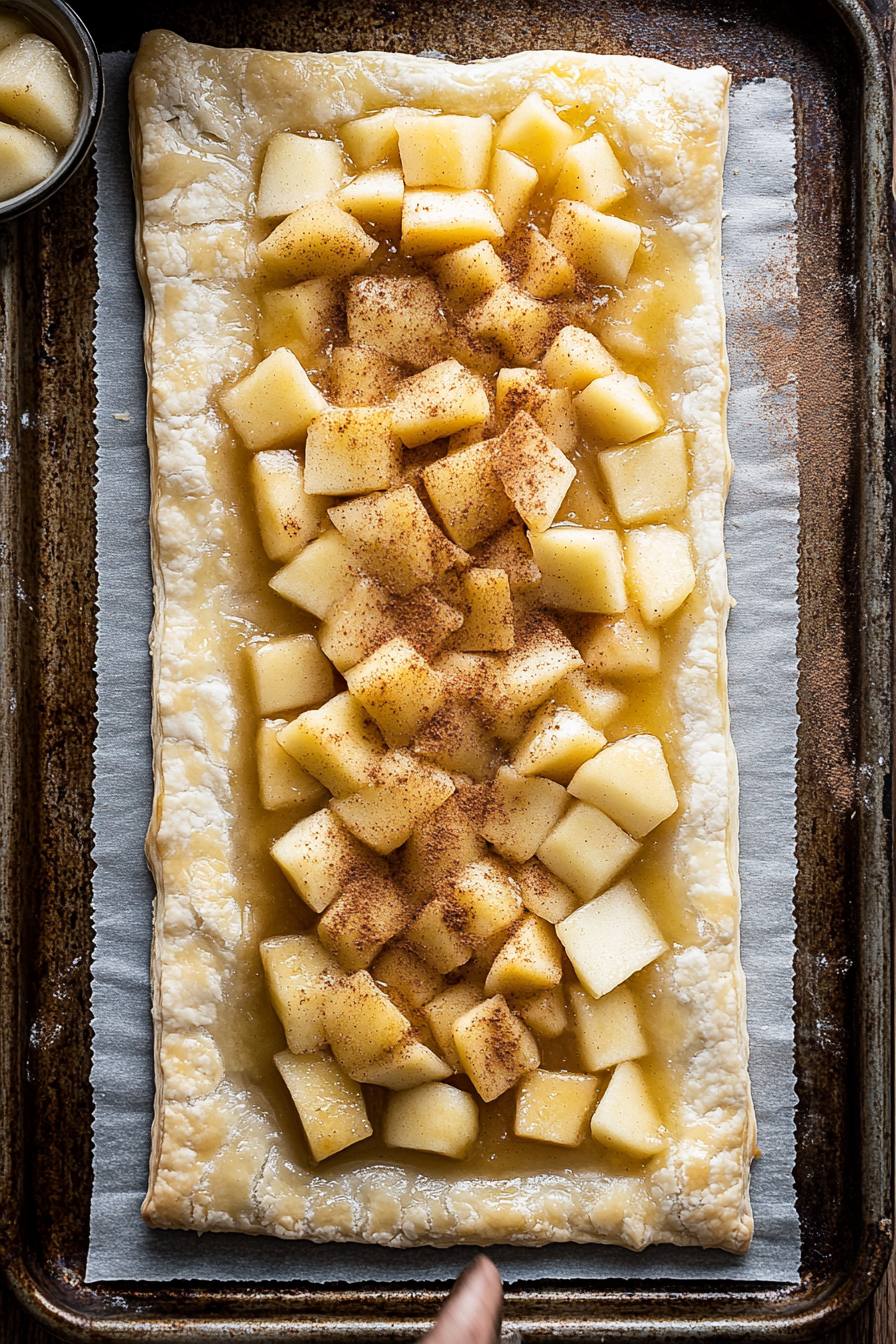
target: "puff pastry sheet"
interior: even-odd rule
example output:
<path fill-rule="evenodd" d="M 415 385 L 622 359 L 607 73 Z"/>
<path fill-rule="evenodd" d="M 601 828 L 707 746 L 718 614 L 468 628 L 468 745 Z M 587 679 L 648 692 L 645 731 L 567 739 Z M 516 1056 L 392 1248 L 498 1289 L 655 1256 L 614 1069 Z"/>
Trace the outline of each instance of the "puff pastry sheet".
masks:
<path fill-rule="evenodd" d="M 728 75 L 722 68 L 687 70 L 645 59 L 537 51 L 468 65 L 379 53 L 293 55 L 196 47 L 167 32 L 144 37 L 132 79 L 133 144 L 139 215 L 137 255 L 145 289 L 156 613 L 153 633 L 155 809 L 147 847 L 158 890 L 153 958 L 157 1093 L 146 1220 L 155 1227 L 240 1231 L 323 1241 L 364 1241 L 397 1247 L 451 1243 L 609 1242 L 639 1249 L 656 1242 L 746 1250 L 750 1240 L 749 1169 L 755 1137 L 747 1071 L 745 992 L 738 951 L 736 768 L 728 726 L 723 635 L 729 604 L 723 542 L 723 513 L 730 468 L 724 425 L 727 378 L 719 250 Z M 259 232 L 251 209 L 262 149 L 272 133 L 289 128 L 332 134 L 344 120 L 399 102 L 500 118 L 534 89 L 556 104 L 602 107 L 627 145 L 644 188 L 675 227 L 700 300 L 671 326 L 668 361 L 681 392 L 680 419 L 692 432 L 692 485 L 686 521 L 697 563 L 700 599 L 683 630 L 674 689 L 686 786 L 673 843 L 673 864 L 694 935 L 665 954 L 659 971 L 674 1023 L 669 1047 L 681 1064 L 675 1137 L 669 1148 L 634 1174 L 576 1172 L 573 1152 L 566 1171 L 471 1179 L 460 1162 L 441 1178 L 388 1159 L 356 1170 L 350 1152 L 325 1175 L 316 1175 L 282 1136 L 273 1108 L 245 1065 L 252 1038 L 235 1039 L 232 1004 L 256 941 L 244 907 L 237 775 L 240 701 L 233 662 L 221 655 L 248 614 L 241 521 L 220 497 L 220 462 L 241 449 L 216 407 L 215 392 L 254 365 L 257 311 L 250 284 Z"/>

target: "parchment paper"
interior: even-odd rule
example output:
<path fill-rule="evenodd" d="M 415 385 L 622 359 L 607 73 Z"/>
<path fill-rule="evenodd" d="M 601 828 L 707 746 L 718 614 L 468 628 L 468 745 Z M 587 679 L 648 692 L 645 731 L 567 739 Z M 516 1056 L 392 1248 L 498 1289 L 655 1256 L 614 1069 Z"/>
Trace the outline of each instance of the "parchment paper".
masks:
<path fill-rule="evenodd" d="M 771 387 L 753 353 L 763 324 L 792 330 L 797 322 L 793 122 L 790 87 L 773 79 L 734 91 L 726 182 L 725 269 L 732 379 L 728 427 L 737 470 L 727 513 L 732 589 L 739 602 L 728 628 L 732 718 L 741 778 L 741 872 L 743 891 L 743 957 L 749 989 L 751 1071 L 763 1156 L 753 1167 L 754 1243 L 746 1256 L 679 1248 L 652 1248 L 640 1254 L 612 1247 L 564 1245 L 539 1249 L 491 1248 L 506 1283 L 544 1278 L 713 1279 L 784 1283 L 798 1280 L 799 1234 L 793 1191 L 792 906 L 795 831 L 797 478 L 795 381 Z M 147 639 L 152 617 L 141 295 L 133 263 L 134 213 L 127 138 L 127 79 L 133 56 L 120 53 L 103 57 L 108 101 L 96 148 L 98 183 L 97 255 L 100 283 L 95 339 L 98 398 L 98 730 L 95 754 L 93 1027 L 94 1170 L 87 1281 L 195 1279 L 335 1283 L 451 1280 L 474 1254 L 472 1248 L 405 1250 L 147 1229 L 138 1212 L 147 1184 L 153 1085 L 149 968 L 153 887 L 142 853 L 152 798 L 149 722 L 150 670 Z"/>

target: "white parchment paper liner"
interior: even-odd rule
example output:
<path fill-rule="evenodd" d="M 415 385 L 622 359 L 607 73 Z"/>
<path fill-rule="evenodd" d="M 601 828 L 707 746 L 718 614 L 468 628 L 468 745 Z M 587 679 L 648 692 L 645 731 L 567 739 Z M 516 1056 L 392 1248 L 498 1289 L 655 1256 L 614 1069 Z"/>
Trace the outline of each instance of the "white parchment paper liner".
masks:
<path fill-rule="evenodd" d="M 734 90 L 726 176 L 725 276 L 732 383 L 728 428 L 736 466 L 727 523 L 731 589 L 739 603 L 730 621 L 728 645 L 732 722 L 741 779 L 742 952 L 749 992 L 750 1068 L 763 1157 L 754 1165 L 751 1192 L 757 1232 L 747 1255 L 657 1246 L 640 1253 L 609 1246 L 558 1245 L 541 1248 L 490 1248 L 505 1280 L 701 1279 L 785 1283 L 798 1281 L 800 1244 L 793 1185 L 794 1135 L 792 988 L 795 801 L 798 493 L 795 380 L 771 387 L 753 353 L 768 323 L 792 332 L 797 325 L 793 113 L 789 84 L 772 80 Z M 98 174 L 97 258 L 100 283 L 95 334 L 98 399 L 98 729 L 95 753 L 93 1026 L 94 1172 L 87 1280 L 219 1280 L 342 1283 L 452 1280 L 474 1253 L 471 1248 L 406 1250 L 148 1229 L 139 1215 L 147 1180 L 153 1099 L 149 964 L 154 887 L 142 853 L 152 800 L 148 634 L 152 618 L 143 350 L 143 302 L 133 262 L 134 212 L 127 134 L 127 81 L 133 56 L 120 52 L 103 57 L 108 100 L 95 151 Z"/>

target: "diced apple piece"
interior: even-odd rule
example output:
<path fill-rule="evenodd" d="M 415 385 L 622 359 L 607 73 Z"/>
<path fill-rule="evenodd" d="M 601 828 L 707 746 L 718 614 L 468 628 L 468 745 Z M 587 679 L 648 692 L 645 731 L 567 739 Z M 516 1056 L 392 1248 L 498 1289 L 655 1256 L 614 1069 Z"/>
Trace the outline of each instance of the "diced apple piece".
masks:
<path fill-rule="evenodd" d="M 410 1022 L 377 985 L 367 971 L 361 970 L 334 983 L 324 1005 L 324 1023 L 326 1035 L 334 1055 L 348 1075 L 361 1081 L 370 1081 L 367 1076 L 370 1066 L 384 1061 L 401 1046 L 414 1038 Z"/>
<path fill-rule="evenodd" d="M 453 1026 L 459 1017 L 484 1000 L 484 995 L 480 987 L 465 981 L 450 987 L 427 1004 L 424 1009 L 424 1015 L 441 1054 L 452 1068 L 460 1070 L 460 1060 L 454 1045 Z"/>
<path fill-rule="evenodd" d="M 588 901 L 607 886 L 628 864 L 640 848 L 639 844 L 602 812 L 590 805 L 580 802 L 575 804 L 537 847 L 538 858 L 583 900 Z"/>
<path fill-rule="evenodd" d="M 0 50 L 0 114 L 12 121 L 17 122 L 48 140 L 59 150 L 64 150 L 74 138 L 77 128 L 80 101 L 78 88 L 69 66 L 61 52 L 54 43 L 32 32 L 27 33 Z"/>
<path fill-rule="evenodd" d="M 422 474 L 427 491 L 451 540 L 465 549 L 472 547 L 491 535 L 510 520 L 513 510 L 506 493 L 494 469 L 491 446 L 487 443 L 480 443 L 442 458 L 425 468 Z"/>
<path fill-rule="evenodd" d="M 573 266 L 581 269 L 598 283 L 620 287 L 625 284 L 635 255 L 641 243 L 641 230 L 638 225 L 611 215 L 604 214 L 581 202 L 560 199 L 554 211 L 548 239 L 568 257 Z"/>
<path fill-rule="evenodd" d="M 402 218 L 401 250 L 408 256 L 429 255 L 460 248 L 481 241 L 498 242 L 504 237 L 504 231 L 489 199 L 483 191 L 406 190 Z"/>
<path fill-rule="evenodd" d="M 527 234 L 524 267 L 519 283 L 522 289 L 537 298 L 546 299 L 573 294 L 576 286 L 575 271 L 568 258 L 536 229 L 532 228 Z"/>
<path fill-rule="evenodd" d="M 570 671 L 583 665 L 581 656 L 557 625 L 547 615 L 537 614 L 525 625 L 516 629 L 516 646 L 513 651 L 503 656 L 500 663 L 500 684 L 506 697 L 517 709 L 525 711 L 537 708 L 550 694 L 554 685 Z"/>
<path fill-rule="evenodd" d="M 486 979 L 485 990 L 487 995 L 500 994 L 504 995 L 529 994 L 559 985 L 562 979 L 562 949 L 550 923 L 530 914 L 514 928 L 496 956 Z"/>
<path fill-rule="evenodd" d="M 395 107 L 342 124 L 339 130 L 339 135 L 355 166 L 362 171 L 382 163 L 399 164 L 398 139 L 398 124 L 402 119 L 422 115 L 413 108 Z"/>
<path fill-rule="evenodd" d="M 37 133 L 21 127 L 0 123 L 0 200 L 8 200 L 29 190 L 48 177 L 55 169 L 58 159 L 57 153 L 52 146 Z"/>
<path fill-rule="evenodd" d="M 485 860 L 470 864 L 446 879 L 440 886 L 438 893 L 417 916 L 407 933 L 407 940 L 414 950 L 440 973 L 447 973 L 468 960 L 475 945 L 508 928 L 520 915 L 523 909 L 518 890 L 507 874 L 493 862 Z"/>
<path fill-rule="evenodd" d="M 420 1009 L 445 990 L 445 980 L 409 948 L 401 944 L 387 948 L 381 952 L 372 966 L 371 973 L 378 984 L 385 987 L 390 996 L 397 995 L 412 1008 Z"/>
<path fill-rule="evenodd" d="M 457 360 L 447 360 L 407 379 L 399 385 L 393 400 L 392 409 L 394 431 L 406 446 L 414 448 L 473 426 L 485 424 L 491 414 L 487 394 L 481 379 L 467 370 Z"/>
<path fill-rule="evenodd" d="M 622 199 L 628 192 L 628 182 L 606 137 L 597 131 L 587 139 L 569 147 L 564 155 L 556 185 L 556 198 L 582 202 L 596 211 L 602 211 Z"/>
<path fill-rule="evenodd" d="M 319 709 L 306 711 L 278 732 L 279 742 L 301 765 L 337 797 L 345 797 L 368 785 L 374 776 L 377 764 L 383 752 L 383 743 L 378 731 L 361 706 L 347 691 L 333 697 Z"/>
<path fill-rule="evenodd" d="M 393 431 L 391 411 L 375 408 L 326 410 L 310 424 L 307 434 L 305 462 L 305 489 L 308 493 L 330 495 L 357 494 L 386 489 L 400 478 L 402 463 L 401 450 Z"/>
<path fill-rule="evenodd" d="M 610 613 L 623 612 L 628 603 L 622 545 L 616 532 L 612 528 L 594 529 L 561 525 L 529 533 L 529 539 L 535 561 L 542 573 L 541 597 L 544 604 L 563 609 L 587 612 Z"/>
<path fill-rule="evenodd" d="M 588 667 L 606 676 L 623 680 L 647 678 L 659 674 L 661 661 L 661 644 L 659 631 L 646 627 L 641 620 L 638 608 L 630 607 L 620 615 L 596 616 L 579 639 L 579 647 Z"/>
<path fill-rule="evenodd" d="M 648 275 L 637 277 L 631 275 L 625 288 L 611 295 L 599 314 L 597 334 L 607 347 L 622 360 L 645 360 L 655 355 L 660 344 L 665 342 L 668 325 L 668 292 L 665 285 Z"/>
<path fill-rule="evenodd" d="M 634 995 L 627 984 L 623 983 L 600 998 L 594 998 L 581 988 L 573 985 L 568 991 L 579 1055 L 583 1066 L 588 1072 L 598 1072 L 611 1068 L 624 1061 L 639 1058 L 647 1053 L 648 1046 L 641 1027 Z"/>
<path fill-rule="evenodd" d="M 574 406 L 580 423 L 589 434 L 608 443 L 626 444 L 655 432 L 663 427 L 663 419 L 653 400 L 637 377 L 618 371 L 595 379 L 574 398 Z"/>
<path fill-rule="evenodd" d="M 393 1095 L 388 1099 L 383 1124 L 383 1138 L 387 1146 L 429 1152 L 457 1159 L 466 1158 L 478 1138 L 479 1124 L 478 1105 L 469 1093 L 441 1082 L 431 1082 L 414 1089 Z"/>
<path fill-rule="evenodd" d="M 556 924 L 573 912 L 579 905 L 576 895 L 535 857 L 513 870 L 513 874 L 520 887 L 523 903 L 529 911 L 552 924 Z"/>
<path fill-rule="evenodd" d="M 351 589 L 356 579 L 350 550 L 338 531 L 330 528 L 322 536 L 312 541 L 270 580 L 270 585 L 278 594 L 320 618 L 324 617 L 333 605 Z"/>
<path fill-rule="evenodd" d="M 275 1054 L 274 1061 L 289 1090 L 300 1117 L 313 1161 L 318 1162 L 374 1134 L 369 1121 L 361 1088 L 345 1074 L 334 1059 L 327 1054 L 297 1056 L 286 1051 Z"/>
<path fill-rule="evenodd" d="M 400 1091 L 418 1087 L 432 1081 L 439 1081 L 449 1077 L 452 1071 L 435 1053 L 417 1039 L 410 1039 L 398 1047 L 381 1061 L 377 1061 L 366 1068 L 363 1081 L 393 1090 Z"/>
<path fill-rule="evenodd" d="M 331 666 L 321 652 L 313 634 L 283 637 L 249 646 L 248 652 L 257 706 L 261 715 L 268 716 L 290 709 L 297 709 L 321 703 L 332 695 L 334 686 Z"/>
<path fill-rule="evenodd" d="M 421 369 L 427 368 L 442 357 L 448 334 L 448 325 L 441 307 L 441 297 L 435 284 L 429 278 L 376 275 L 355 279 L 347 286 L 346 317 L 350 341 L 377 350 L 391 359 Z"/>
<path fill-rule="evenodd" d="M 686 503 L 688 484 L 687 454 L 683 432 L 677 431 L 643 443 L 601 453 L 598 458 L 599 470 L 611 505 L 623 526 L 631 526 L 654 521 L 667 514 L 682 511 Z"/>
<path fill-rule="evenodd" d="M 539 369 L 513 368 L 499 370 L 496 386 L 496 408 L 498 424 L 504 430 L 518 412 L 525 411 L 567 457 L 574 452 L 580 441 L 570 392 L 564 388 L 548 388 Z"/>
<path fill-rule="evenodd" d="M 465 326 L 474 336 L 487 340 L 495 340 L 506 355 L 525 365 L 531 365 L 541 358 L 557 330 L 559 320 L 555 308 L 508 282 L 496 287 L 469 309 L 463 320 Z"/>
<path fill-rule="evenodd" d="M 371 773 L 370 780 L 350 796 L 330 804 L 349 830 L 378 853 L 386 855 L 406 842 L 415 826 L 437 809 L 454 791 L 454 783 L 447 773 L 403 751 L 395 750 L 380 758 Z"/>
<path fill-rule="evenodd" d="M 532 857 L 556 824 L 566 806 L 567 796 L 562 786 L 546 779 L 522 776 L 509 766 L 499 768 L 494 780 L 492 796 L 481 831 L 483 838 L 493 845 L 501 855 L 512 862 L 523 863 Z"/>
<path fill-rule="evenodd" d="M 359 407 L 379 405 L 390 400 L 403 376 L 397 364 L 382 352 L 362 345 L 354 345 L 333 349 L 328 373 L 331 396 L 336 405 L 344 407 Z"/>
<path fill-rule="evenodd" d="M 624 880 L 585 904 L 556 926 L 556 932 L 584 988 L 596 999 L 608 993 L 665 952 L 668 946 L 645 903 L 631 882 Z"/>
<path fill-rule="evenodd" d="M 335 197 L 336 203 L 351 214 L 363 225 L 395 232 L 400 228 L 405 188 L 401 174 L 397 169 L 381 168 L 361 174 L 339 191 Z"/>
<path fill-rule="evenodd" d="M 321 913 L 352 878 L 369 871 L 376 862 L 344 827 L 329 809 L 324 808 L 299 822 L 272 846 L 272 855 L 296 891 L 315 912 Z"/>
<path fill-rule="evenodd" d="M 305 492 L 303 466 L 295 454 L 288 450 L 263 450 L 254 454 L 250 462 L 250 471 L 262 543 L 269 558 L 281 562 L 290 560 L 323 530 L 327 500 L 310 498 Z"/>
<path fill-rule="evenodd" d="M 352 217 L 331 200 L 309 203 L 288 215 L 258 247 L 259 258 L 273 275 L 297 281 L 320 276 L 341 280 L 361 269 L 372 257 L 378 245 Z"/>
<path fill-rule="evenodd" d="M 285 346 L 304 364 L 310 363 L 317 357 L 341 319 L 342 299 L 337 283 L 328 279 L 307 280 L 292 287 L 265 292 L 260 299 L 262 318 L 260 329 L 260 338 L 265 350 L 272 351 Z"/>
<path fill-rule="evenodd" d="M 435 263 L 433 270 L 442 292 L 451 303 L 471 304 L 508 278 L 507 268 L 490 242 L 482 241 L 449 253 Z"/>
<path fill-rule="evenodd" d="M 571 1148 L 581 1146 L 588 1134 L 589 1122 L 597 1101 L 598 1089 L 597 1080 L 586 1075 L 561 1072 L 550 1072 L 539 1069 L 525 1077 L 520 1084 L 517 1099 L 514 1129 L 515 1136 Z"/>
<path fill-rule="evenodd" d="M 541 175 L 549 179 L 556 173 L 568 148 L 575 139 L 575 131 L 561 119 L 554 110 L 539 94 L 531 93 L 497 126 L 496 147 L 518 154 L 536 167 Z"/>
<path fill-rule="evenodd" d="M 519 774 L 544 776 L 566 786 L 581 765 L 599 752 L 606 744 L 606 737 L 599 731 L 594 729 L 577 713 L 565 707 L 550 703 L 540 710 L 516 746 L 511 756 L 511 763 Z"/>
<path fill-rule="evenodd" d="M 220 394 L 219 401 L 228 419 L 249 450 L 279 447 L 301 443 L 312 420 L 326 408 L 326 400 L 310 380 L 292 351 L 284 348 L 275 351 L 264 359 L 244 378 Z"/>
<path fill-rule="evenodd" d="M 494 124 L 490 116 L 484 115 L 477 117 L 452 115 L 424 116 L 401 119 L 398 125 L 398 143 L 404 179 L 409 188 L 434 187 L 466 191 L 485 187 L 488 172 Z"/>
<path fill-rule="evenodd" d="M 407 745 L 422 726 L 440 707 L 445 693 L 443 679 L 404 638 L 398 637 L 383 644 L 365 659 L 345 673 L 348 689 L 364 707 L 377 724 L 389 746 Z"/>
<path fill-rule="evenodd" d="M 404 851 L 404 877 L 408 887 L 416 897 L 432 894 L 439 882 L 469 864 L 486 858 L 487 848 L 478 833 L 485 805 L 485 790 L 475 785 L 459 784 L 455 793 L 435 811 L 415 827 Z"/>
<path fill-rule="evenodd" d="M 637 733 L 613 743 L 603 753 L 582 765 L 569 785 L 570 793 L 598 807 L 636 838 L 642 838 L 678 809 L 678 800 L 671 780 L 661 744 L 655 736 Z"/>
<path fill-rule="evenodd" d="M 467 930 L 469 919 L 468 912 L 454 901 L 449 894 L 443 893 L 434 897 L 415 918 L 407 932 L 406 940 L 418 955 L 442 975 L 447 974 L 468 962 L 472 954 L 473 941 Z"/>
<path fill-rule="evenodd" d="M 508 235 L 512 232 L 528 205 L 533 192 L 538 183 L 538 171 L 515 153 L 499 148 L 494 151 L 489 178 L 489 191 L 492 197 L 496 213 L 504 230 Z"/>
<path fill-rule="evenodd" d="M 511 590 L 514 594 L 529 593 L 538 586 L 541 576 L 533 557 L 531 547 L 524 530 L 518 521 L 513 520 L 479 546 L 474 552 L 474 560 L 480 567 L 502 569 L 507 575 Z"/>
<path fill-rule="evenodd" d="M 306 772 L 279 744 L 276 734 L 286 723 L 285 719 L 263 720 L 259 727 L 256 743 L 256 754 L 259 785 L 259 799 L 263 808 L 271 811 L 293 806 L 318 805 L 325 800 L 326 794 L 319 782 Z"/>
<path fill-rule="evenodd" d="M 463 626 L 452 638 L 453 647 L 464 651 L 499 650 L 513 649 L 515 641 L 513 603 L 507 574 L 497 569 L 470 568 L 462 577 L 463 592 L 466 615 Z"/>
<path fill-rule="evenodd" d="M 388 941 L 399 936 L 409 921 L 410 912 L 399 888 L 389 878 L 373 873 L 365 879 L 347 884 L 323 914 L 317 926 L 318 936 L 322 944 L 336 959 L 344 970 L 351 972 L 368 968 Z"/>
<path fill-rule="evenodd" d="M 441 709 L 414 738 L 411 748 L 417 753 L 427 757 L 443 769 L 463 773 L 475 780 L 485 780 L 493 772 L 496 756 L 496 747 L 493 739 L 483 728 L 481 720 L 470 703 L 478 680 L 469 674 L 459 675 L 454 661 L 467 655 L 451 653 L 437 658 L 434 666 L 446 679 L 446 698 Z"/>
<path fill-rule="evenodd" d="M 597 1142 L 622 1151 L 636 1158 L 646 1159 L 663 1150 L 668 1145 L 661 1119 L 639 1066 L 630 1060 L 617 1066 L 596 1110 L 591 1121 L 591 1135 Z"/>
<path fill-rule="evenodd" d="M 623 692 L 596 679 L 586 669 L 578 669 L 571 672 L 555 685 L 552 695 L 556 703 L 565 705 L 578 713 L 594 728 L 602 731 L 627 703 L 627 697 Z"/>
<path fill-rule="evenodd" d="M 502 1095 L 524 1074 L 538 1068 L 540 1061 L 538 1046 L 531 1033 L 511 1011 L 502 996 L 494 996 L 471 1008 L 453 1023 L 454 1042 L 461 1066 L 484 1101 L 489 1102 Z"/>
<path fill-rule="evenodd" d="M 257 217 L 265 220 L 284 217 L 312 202 L 325 199 L 340 188 L 345 178 L 345 166 L 341 147 L 332 141 L 282 132 L 274 135 L 268 143 L 261 172 L 256 209 Z"/>
<path fill-rule="evenodd" d="M 289 1049 L 295 1055 L 307 1054 L 324 1049 L 327 1043 L 324 1028 L 323 1004 L 331 983 L 342 976 L 340 968 L 326 953 L 313 932 L 299 935 L 272 938 L 261 941 L 260 952 L 271 1002 L 284 1028 Z"/>
<path fill-rule="evenodd" d="M 694 589 L 696 581 L 689 540 L 685 533 L 664 524 L 630 531 L 625 537 L 625 559 L 631 595 L 639 606 L 643 620 L 649 626 L 660 626 L 673 615 Z"/>
<path fill-rule="evenodd" d="M 466 561 L 465 553 L 451 543 L 430 519 L 413 488 L 405 485 L 381 494 L 358 498 L 329 510 L 329 518 L 346 540 L 359 565 L 399 596 L 406 595 L 431 582 L 441 573 Z"/>
<path fill-rule="evenodd" d="M 395 635 L 395 625 L 392 617 L 390 595 L 374 580 L 361 576 L 347 593 L 331 606 L 318 631 L 318 639 L 322 651 L 340 672 L 344 673 L 366 658 Z"/>
<path fill-rule="evenodd" d="M 390 616 L 394 626 L 394 634 L 405 638 L 424 657 L 431 660 L 439 651 L 451 634 L 461 627 L 463 616 L 431 588 L 421 588 L 404 598 L 392 598 L 390 604 Z"/>
<path fill-rule="evenodd" d="M 547 1039 L 554 1039 L 565 1031 L 567 1024 L 567 1015 L 561 986 L 555 986 L 525 996 L 513 995 L 508 1001 L 511 1008 L 534 1033 Z"/>
<path fill-rule="evenodd" d="M 492 442 L 494 468 L 509 497 L 532 532 L 542 532 L 551 525 L 576 474 L 575 468 L 525 411 L 520 411 L 500 437 Z M 536 555 L 536 563 L 543 568 Z"/>
<path fill-rule="evenodd" d="M 619 370 L 617 362 L 604 348 L 596 336 L 573 325 L 567 325 L 560 331 L 545 354 L 541 364 L 550 386 L 557 388 L 567 388 L 572 392 L 580 392 L 595 379 L 604 377 Z"/>

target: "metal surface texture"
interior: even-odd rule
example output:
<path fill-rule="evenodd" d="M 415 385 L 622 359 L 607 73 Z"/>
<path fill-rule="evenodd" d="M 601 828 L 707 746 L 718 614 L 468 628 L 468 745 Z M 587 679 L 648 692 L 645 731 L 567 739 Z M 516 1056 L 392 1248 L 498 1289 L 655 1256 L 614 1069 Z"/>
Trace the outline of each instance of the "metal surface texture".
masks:
<path fill-rule="evenodd" d="M 875 1286 L 892 1246 L 892 979 L 890 762 L 892 758 L 891 409 L 891 112 L 886 58 L 873 17 L 855 0 L 636 0 L 455 0 L 455 4 L 368 0 L 223 0 L 213 8 L 196 0 L 140 0 L 112 12 L 76 4 L 102 50 L 134 49 L 144 28 L 168 26 L 192 41 L 286 49 L 437 50 L 462 61 L 535 47 L 653 55 L 689 66 L 721 61 L 738 81 L 776 75 L 792 81 L 796 105 L 800 268 L 799 441 L 801 512 L 796 1017 L 798 1092 L 798 1200 L 805 1250 L 801 1284 L 790 1288 L 712 1283 L 531 1283 L 507 1292 L 505 1320 L 525 1340 L 808 1340 L 843 1321 Z M 272 1339 L 384 1341 L 419 1337 L 448 1287 L 325 1289 L 300 1285 L 84 1285 L 90 1182 L 89 1018 L 91 741 L 95 690 L 92 673 L 95 603 L 91 335 L 96 277 L 92 253 L 93 175 L 88 163 L 37 213 L 0 227 L 0 758 L 0 1261 L 17 1296 L 45 1327 L 70 1339 L 224 1341 L 261 1333 Z M 769 370 L 781 358 L 769 342 Z"/>

